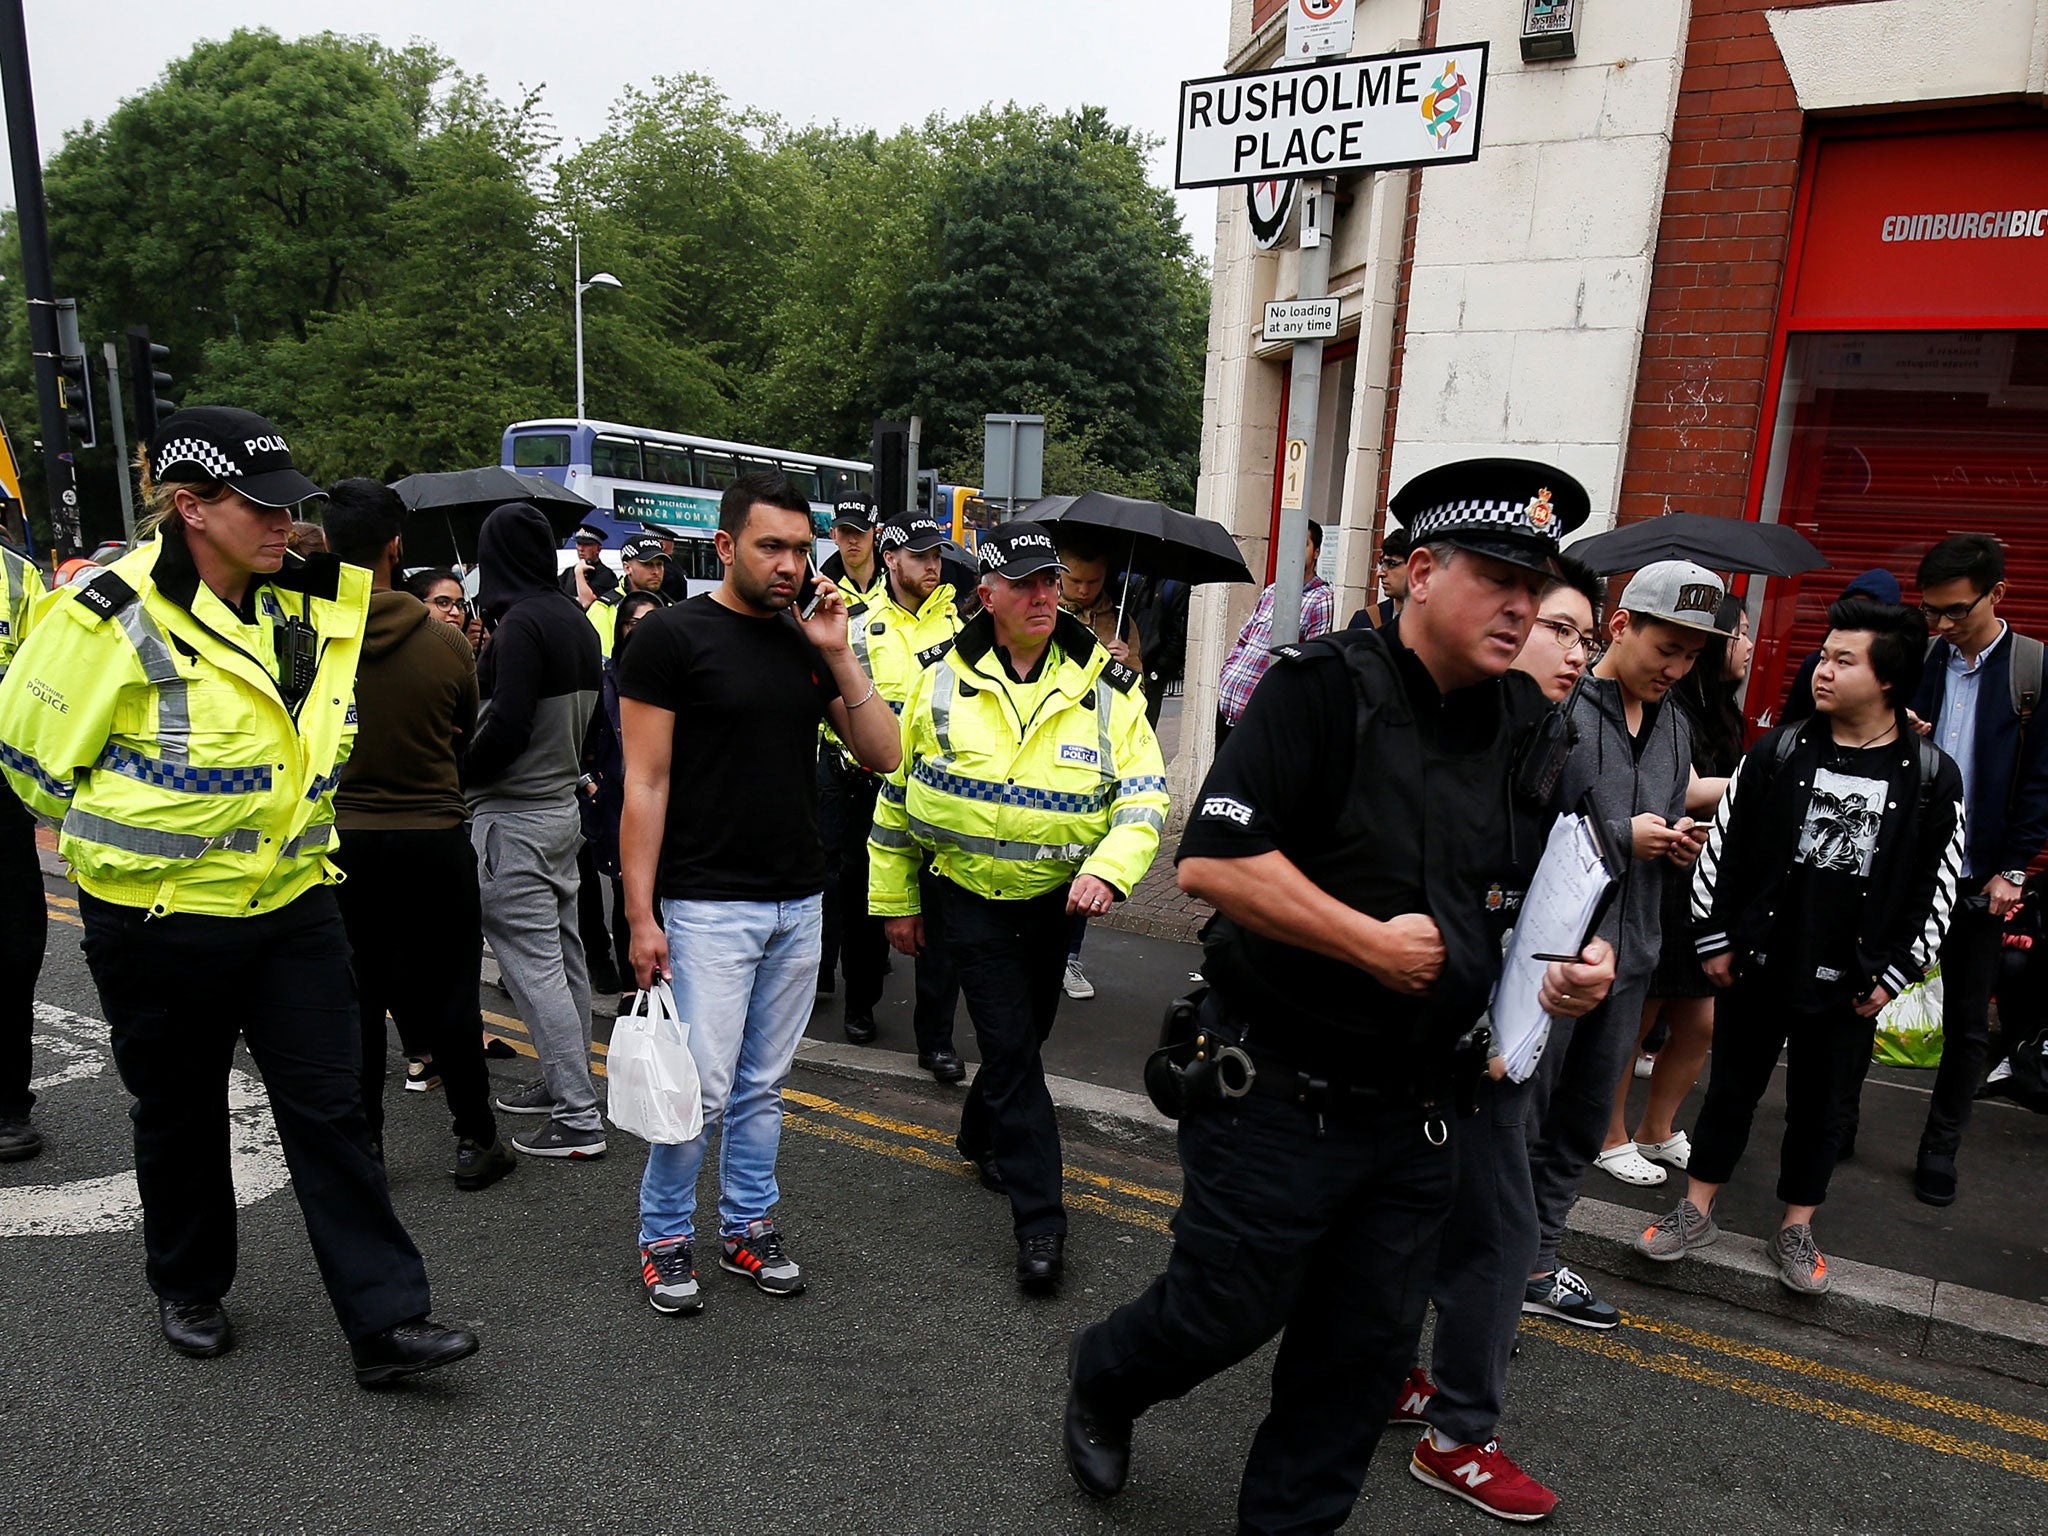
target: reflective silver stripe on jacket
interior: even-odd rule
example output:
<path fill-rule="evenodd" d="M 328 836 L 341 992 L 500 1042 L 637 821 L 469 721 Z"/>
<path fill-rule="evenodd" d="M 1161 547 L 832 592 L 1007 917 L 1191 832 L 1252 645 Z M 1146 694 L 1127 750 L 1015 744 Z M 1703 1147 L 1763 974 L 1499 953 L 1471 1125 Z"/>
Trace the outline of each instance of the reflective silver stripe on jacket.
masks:
<path fill-rule="evenodd" d="M 905 830 L 875 824 L 870 828 L 869 841 L 877 846 L 894 849 L 908 849 L 914 846 L 914 840 L 909 832 Z"/>
<path fill-rule="evenodd" d="M 931 713 L 934 732 L 941 751 L 948 759 L 954 754 L 950 738 L 950 711 L 955 689 L 955 674 L 949 663 L 943 660 L 937 665 L 931 699 Z"/>
<path fill-rule="evenodd" d="M 1116 767 L 1112 743 L 1111 722 L 1114 696 L 1110 685 L 1099 676 L 1095 686 L 1096 714 L 1098 725 L 1098 771 L 1106 782 L 1116 777 Z"/>
<path fill-rule="evenodd" d="M 182 764 L 188 760 L 191 728 L 187 685 L 161 632 L 139 599 L 128 602 L 119 612 L 119 621 L 136 652 L 147 680 L 156 691 L 158 706 L 158 746 L 160 756 L 169 763 Z"/>
<path fill-rule="evenodd" d="M 1111 823 L 1112 827 L 1130 824 L 1147 824 L 1163 836 L 1165 829 L 1165 818 L 1156 808 L 1148 806 L 1127 806 L 1116 809 L 1112 814 Z"/>
<path fill-rule="evenodd" d="M 214 850 L 251 854 L 261 849 L 262 833 L 246 828 L 213 837 L 166 831 L 120 822 L 75 808 L 67 813 L 61 825 L 62 834 L 103 846 L 148 857 L 178 860 L 195 860 Z"/>
<path fill-rule="evenodd" d="M 1094 852 L 1094 844 L 1051 845 L 1017 840 L 1002 840 L 940 828 L 914 815 L 910 820 L 910 827 L 919 840 L 933 846 L 955 848 L 966 853 L 982 855 L 1012 862 L 1071 861 L 1084 860 Z"/>
<path fill-rule="evenodd" d="M 332 822 L 309 825 L 303 832 L 285 844 L 281 852 L 281 857 L 286 859 L 299 857 L 303 854 L 326 848 L 335 841 L 335 828 Z"/>

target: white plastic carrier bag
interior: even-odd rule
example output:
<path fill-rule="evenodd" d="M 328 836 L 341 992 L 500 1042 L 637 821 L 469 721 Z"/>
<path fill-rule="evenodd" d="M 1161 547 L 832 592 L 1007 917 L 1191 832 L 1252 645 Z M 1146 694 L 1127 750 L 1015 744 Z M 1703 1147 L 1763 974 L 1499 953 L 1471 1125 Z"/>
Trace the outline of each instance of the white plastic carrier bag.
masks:
<path fill-rule="evenodd" d="M 694 1140 L 703 1130 L 703 1112 L 699 1072 L 688 1045 L 689 1026 L 679 1019 L 670 984 L 664 980 L 639 994 L 632 1012 L 616 1020 L 606 1061 L 609 1118 L 616 1126 L 651 1143 L 676 1144 Z"/>

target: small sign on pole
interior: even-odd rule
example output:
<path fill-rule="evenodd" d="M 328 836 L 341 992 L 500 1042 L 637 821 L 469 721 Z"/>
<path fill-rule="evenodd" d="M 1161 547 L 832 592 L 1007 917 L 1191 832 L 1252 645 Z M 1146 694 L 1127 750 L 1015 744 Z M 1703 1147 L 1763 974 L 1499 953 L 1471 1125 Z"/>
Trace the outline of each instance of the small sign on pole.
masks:
<path fill-rule="evenodd" d="M 1337 335 L 1341 300 L 1332 297 L 1274 301 L 1265 303 L 1262 331 L 1263 339 L 1269 343 L 1282 340 L 1294 341 L 1333 338 Z"/>
<path fill-rule="evenodd" d="M 1285 56 L 1290 63 L 1349 53 L 1353 42 L 1354 0 L 1288 0 L 1288 23 Z"/>
<path fill-rule="evenodd" d="M 1281 510 L 1300 510 L 1304 507 L 1309 447 L 1308 440 L 1301 438 L 1289 438 L 1286 443 L 1280 497 Z"/>
<path fill-rule="evenodd" d="M 1480 42 L 1453 47 L 1357 58 L 1186 81 L 1181 84 L 1175 185 L 1186 188 L 1252 183 L 1290 176 L 1316 177 L 1354 171 L 1464 163 L 1479 153 L 1488 45 Z"/>
<path fill-rule="evenodd" d="M 1042 495 L 1045 422 L 1043 415 L 993 414 L 985 415 L 983 494 L 992 500 L 999 496 L 1004 501 L 1006 515 L 1015 512 L 1018 503 L 1034 501 Z"/>

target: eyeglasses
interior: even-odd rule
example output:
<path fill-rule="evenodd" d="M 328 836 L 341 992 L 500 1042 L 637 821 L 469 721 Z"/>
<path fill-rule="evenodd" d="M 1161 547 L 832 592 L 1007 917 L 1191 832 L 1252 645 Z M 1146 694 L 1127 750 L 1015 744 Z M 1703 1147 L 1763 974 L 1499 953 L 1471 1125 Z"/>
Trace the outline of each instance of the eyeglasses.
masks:
<path fill-rule="evenodd" d="M 1965 620 L 1990 594 L 1988 589 L 1966 604 L 1953 604 L 1939 609 L 1922 604 L 1920 610 L 1930 623 L 1938 623 L 1944 620 L 1958 624 Z"/>
<path fill-rule="evenodd" d="M 466 600 L 460 597 L 436 596 L 428 599 L 428 605 L 445 612 L 451 612 L 466 609 L 467 605 Z"/>
<path fill-rule="evenodd" d="M 1403 557 L 1382 554 L 1376 562 L 1380 569 L 1389 569 L 1400 566 L 1404 566 L 1407 562 Z"/>
<path fill-rule="evenodd" d="M 1568 656 L 1575 649 L 1583 647 L 1589 659 L 1599 652 L 1598 634 L 1580 630 L 1568 621 L 1538 617 L 1536 624 L 1550 631 L 1559 648 Z"/>

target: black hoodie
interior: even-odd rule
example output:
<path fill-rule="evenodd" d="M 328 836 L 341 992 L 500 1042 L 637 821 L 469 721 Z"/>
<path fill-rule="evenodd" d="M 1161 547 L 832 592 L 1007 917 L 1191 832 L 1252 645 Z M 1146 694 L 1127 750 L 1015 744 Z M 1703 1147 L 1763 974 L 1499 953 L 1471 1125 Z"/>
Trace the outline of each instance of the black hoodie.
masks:
<path fill-rule="evenodd" d="M 488 514 L 479 539 L 479 600 L 492 633 L 479 662 L 480 714 L 478 728 L 463 765 L 464 792 L 473 812 L 491 812 L 575 804 L 583 735 L 596 702 L 601 678 L 601 656 L 597 633 L 575 600 L 562 593 L 556 582 L 556 539 L 543 513 L 529 504 L 506 504 Z"/>

